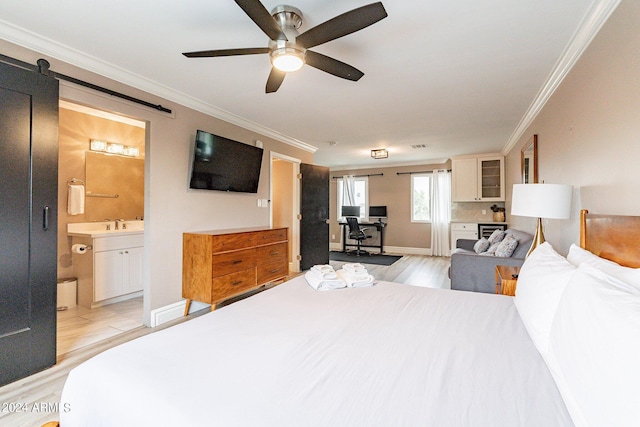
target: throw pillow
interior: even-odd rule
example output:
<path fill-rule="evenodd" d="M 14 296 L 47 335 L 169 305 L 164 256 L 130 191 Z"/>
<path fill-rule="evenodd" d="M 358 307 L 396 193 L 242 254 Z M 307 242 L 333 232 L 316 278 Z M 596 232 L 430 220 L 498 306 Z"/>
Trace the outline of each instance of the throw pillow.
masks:
<path fill-rule="evenodd" d="M 493 232 L 488 239 L 490 245 L 501 242 L 504 238 L 506 234 L 503 230 L 498 229 L 493 231 Z"/>
<path fill-rule="evenodd" d="M 507 235 L 500 243 L 495 252 L 495 257 L 511 257 L 516 248 L 518 244 L 517 240 L 513 236 Z"/>
<path fill-rule="evenodd" d="M 491 244 L 489 248 L 488 248 L 486 252 L 491 255 L 495 255 L 495 253 L 500 244 L 499 242 L 497 243 Z"/>
<path fill-rule="evenodd" d="M 488 249 L 490 245 L 489 241 L 485 238 L 482 238 L 475 243 L 473 248 L 476 253 L 479 254 L 484 252 Z"/>

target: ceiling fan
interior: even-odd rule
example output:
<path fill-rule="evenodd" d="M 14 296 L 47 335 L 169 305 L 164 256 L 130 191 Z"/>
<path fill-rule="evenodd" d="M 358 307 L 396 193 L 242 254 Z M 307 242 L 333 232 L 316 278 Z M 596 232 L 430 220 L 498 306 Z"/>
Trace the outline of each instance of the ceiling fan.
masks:
<path fill-rule="evenodd" d="M 310 29 L 301 34 L 297 31 L 302 23 L 302 12 L 297 8 L 286 5 L 278 5 L 269 13 L 259 0 L 234 0 L 270 39 L 268 47 L 211 50 L 182 53 L 189 58 L 195 58 L 263 54 L 270 54 L 272 66 L 266 85 L 266 93 L 276 92 L 281 85 L 287 72 L 296 71 L 306 64 L 341 78 L 353 81 L 358 80 L 365 74 L 353 66 L 308 49 L 360 30 L 385 18 L 387 14 L 381 2 L 374 3 L 348 11 Z"/>

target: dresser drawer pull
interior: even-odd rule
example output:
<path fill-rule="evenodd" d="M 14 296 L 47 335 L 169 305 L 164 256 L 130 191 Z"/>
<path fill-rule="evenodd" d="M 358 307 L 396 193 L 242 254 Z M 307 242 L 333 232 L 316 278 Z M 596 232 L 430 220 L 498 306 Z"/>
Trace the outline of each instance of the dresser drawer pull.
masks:
<path fill-rule="evenodd" d="M 274 251 L 270 253 L 270 255 L 274 256 L 272 255 L 278 255 L 279 253 L 279 251 Z"/>
<path fill-rule="evenodd" d="M 279 272 L 280 269 L 278 268 L 274 269 L 273 268 L 270 272 L 270 273 L 274 273 Z"/>
<path fill-rule="evenodd" d="M 243 283 L 243 280 L 237 280 L 239 281 L 232 282 L 231 285 L 233 286 L 237 286 Z"/>
<path fill-rule="evenodd" d="M 235 265 L 239 264 L 243 262 L 243 260 L 235 260 L 231 263 L 234 265 Z"/>

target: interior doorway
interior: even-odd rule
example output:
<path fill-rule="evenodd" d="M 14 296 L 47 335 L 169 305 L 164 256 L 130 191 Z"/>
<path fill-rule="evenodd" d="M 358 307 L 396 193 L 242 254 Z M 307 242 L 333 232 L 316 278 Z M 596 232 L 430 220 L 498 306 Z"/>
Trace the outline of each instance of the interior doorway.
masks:
<path fill-rule="evenodd" d="M 91 244 L 92 237 L 69 236 L 68 225 L 86 224 L 95 228 L 114 229 L 118 219 L 118 230 L 124 231 L 121 224 L 129 224 L 130 235 L 134 228 L 144 230 L 144 172 L 145 146 L 147 127 L 146 122 L 78 104 L 59 100 L 58 197 L 58 222 L 57 269 L 58 281 L 68 285 L 70 279 L 76 279 L 75 290 L 64 289 L 59 292 L 58 311 L 57 338 L 58 358 L 71 351 L 112 337 L 143 325 L 142 248 L 135 248 L 118 259 L 100 251 L 100 268 L 95 261 L 93 247 L 81 255 L 72 249 L 74 244 L 82 243 Z M 105 281 L 122 287 L 121 293 L 95 293 L 94 272 L 103 267 L 107 272 Z M 70 189 L 74 185 L 83 194 L 81 206 L 70 203 Z M 105 147 L 92 146 L 92 141 L 102 143 Z M 118 267 L 123 271 L 110 272 Z M 121 280 L 126 284 L 116 283 Z"/>
<path fill-rule="evenodd" d="M 300 272 L 300 263 L 299 259 L 300 251 L 300 222 L 299 218 L 300 210 L 300 186 L 299 181 L 300 160 L 279 153 L 271 152 L 270 165 L 270 181 L 271 185 L 270 192 L 270 225 L 273 227 L 285 227 L 289 228 L 289 272 Z"/>

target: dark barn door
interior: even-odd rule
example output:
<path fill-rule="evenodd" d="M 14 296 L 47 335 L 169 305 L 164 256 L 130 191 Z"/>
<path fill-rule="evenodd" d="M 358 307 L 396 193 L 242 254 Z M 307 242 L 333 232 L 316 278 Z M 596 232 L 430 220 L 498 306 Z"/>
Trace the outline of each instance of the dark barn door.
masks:
<path fill-rule="evenodd" d="M 14 381 L 54 365 L 56 361 L 57 196 L 58 120 L 58 81 L 36 72 L 0 63 L 0 309 L 0 385 Z"/>
<path fill-rule="evenodd" d="M 300 164 L 300 171 L 302 175 L 301 186 L 301 210 L 302 218 L 300 224 L 300 238 L 301 270 L 306 270 L 317 264 L 329 264 L 329 258 L 329 169 L 325 167 L 306 164 Z"/>

